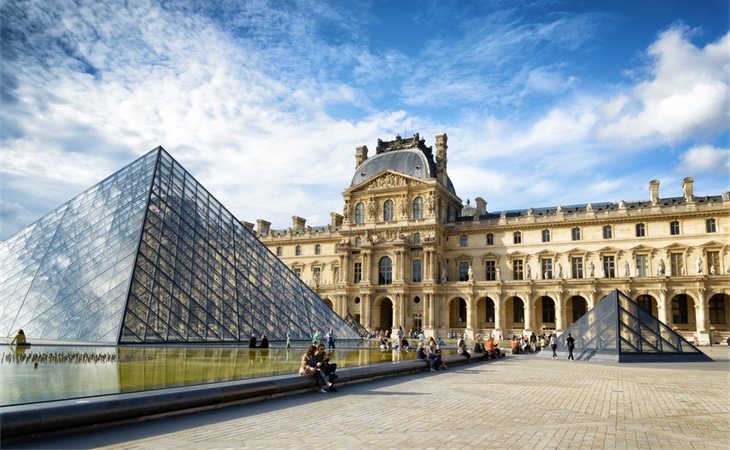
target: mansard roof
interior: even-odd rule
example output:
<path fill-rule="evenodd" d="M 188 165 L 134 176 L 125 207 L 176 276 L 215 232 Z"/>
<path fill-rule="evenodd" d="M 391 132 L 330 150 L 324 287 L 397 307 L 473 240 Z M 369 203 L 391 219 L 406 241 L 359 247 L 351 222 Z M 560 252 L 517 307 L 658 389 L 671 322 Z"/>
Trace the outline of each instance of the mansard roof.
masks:
<path fill-rule="evenodd" d="M 417 132 L 413 137 L 404 139 L 398 136 L 393 141 L 383 141 L 379 139 L 376 150 L 376 155 L 365 160 L 356 170 L 351 182 L 351 187 L 356 187 L 376 177 L 383 172 L 389 170 L 420 179 L 437 179 L 437 167 L 434 158 L 432 148 L 425 145 L 425 140 L 420 138 Z M 456 195 L 453 183 L 447 178 L 447 188 L 452 194 Z"/>

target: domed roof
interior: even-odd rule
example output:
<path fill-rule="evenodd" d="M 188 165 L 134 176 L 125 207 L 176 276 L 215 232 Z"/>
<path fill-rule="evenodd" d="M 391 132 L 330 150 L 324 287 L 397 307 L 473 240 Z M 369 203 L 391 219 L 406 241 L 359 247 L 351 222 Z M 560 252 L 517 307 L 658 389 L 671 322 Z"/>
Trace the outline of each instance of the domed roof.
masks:
<path fill-rule="evenodd" d="M 408 176 L 421 179 L 437 179 L 437 170 L 431 147 L 426 147 L 423 140 L 416 134 L 413 138 L 403 139 L 397 136 L 395 141 L 384 142 L 378 139 L 377 155 L 367 159 L 357 167 L 350 186 L 355 187 L 367 182 L 388 170 Z M 455 190 L 451 181 L 447 176 L 447 189 L 456 196 Z"/>

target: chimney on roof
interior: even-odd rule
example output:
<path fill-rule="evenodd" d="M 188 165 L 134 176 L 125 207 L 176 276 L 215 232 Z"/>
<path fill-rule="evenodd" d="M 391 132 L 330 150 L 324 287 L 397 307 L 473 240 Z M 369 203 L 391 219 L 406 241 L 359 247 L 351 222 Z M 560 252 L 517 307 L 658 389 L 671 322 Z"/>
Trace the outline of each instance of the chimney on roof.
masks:
<path fill-rule="evenodd" d="M 649 182 L 650 198 L 652 206 L 653 205 L 657 205 L 659 202 L 659 189 L 660 183 L 658 180 L 654 179 Z"/>
<path fill-rule="evenodd" d="M 476 215 L 479 216 L 486 214 L 487 203 L 484 199 L 480 197 L 476 197 L 475 201 L 476 205 Z"/>
<path fill-rule="evenodd" d="M 306 221 L 307 220 L 298 216 L 292 216 L 292 228 L 296 231 L 303 231 L 305 227 Z"/>
<path fill-rule="evenodd" d="M 447 185 L 447 134 L 436 135 L 436 142 L 437 152 L 436 156 L 437 170 L 437 178 L 443 185 Z"/>
<path fill-rule="evenodd" d="M 331 226 L 335 228 L 341 226 L 343 222 L 344 216 L 335 212 L 331 212 L 330 214 L 331 222 Z"/>
<path fill-rule="evenodd" d="M 361 147 L 356 147 L 356 168 L 358 167 L 364 162 L 368 159 L 368 150 L 367 146 L 359 146 Z"/>
<path fill-rule="evenodd" d="M 689 203 L 693 202 L 693 178 L 691 177 L 685 177 L 682 183 L 682 187 L 685 199 L 687 203 Z"/>
<path fill-rule="evenodd" d="M 256 224 L 257 229 L 259 234 L 262 235 L 268 235 L 270 231 L 270 227 L 271 223 L 265 220 L 261 219 L 257 219 Z"/>
<path fill-rule="evenodd" d="M 253 231 L 254 227 L 254 224 L 246 221 L 241 220 L 240 222 L 244 227 L 250 231 Z"/>

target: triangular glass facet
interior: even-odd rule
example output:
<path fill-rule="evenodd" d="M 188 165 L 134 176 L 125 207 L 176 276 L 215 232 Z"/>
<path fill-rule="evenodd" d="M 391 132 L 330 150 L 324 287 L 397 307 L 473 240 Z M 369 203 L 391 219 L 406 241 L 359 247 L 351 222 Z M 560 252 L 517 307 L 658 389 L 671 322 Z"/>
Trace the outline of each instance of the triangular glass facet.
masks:
<path fill-rule="evenodd" d="M 618 290 L 614 290 L 593 308 L 575 322 L 558 337 L 558 347 L 562 358 L 568 354 L 565 341 L 570 333 L 575 340 L 574 358 L 578 360 L 601 360 L 619 362 L 632 362 L 711 361 L 711 359 L 681 336 L 642 308 L 628 296 Z M 551 351 L 540 352 L 542 356 L 551 355 Z"/>
<path fill-rule="evenodd" d="M 267 334 L 270 340 L 285 340 L 288 334 L 295 340 L 308 340 L 314 328 L 333 329 L 339 339 L 358 339 L 359 335 L 273 254 L 162 148 L 152 151 L 0 244 L 0 332 L 8 336 L 22 328 L 30 340 L 65 340 L 116 343 L 211 342 L 247 341 L 251 334 Z"/>

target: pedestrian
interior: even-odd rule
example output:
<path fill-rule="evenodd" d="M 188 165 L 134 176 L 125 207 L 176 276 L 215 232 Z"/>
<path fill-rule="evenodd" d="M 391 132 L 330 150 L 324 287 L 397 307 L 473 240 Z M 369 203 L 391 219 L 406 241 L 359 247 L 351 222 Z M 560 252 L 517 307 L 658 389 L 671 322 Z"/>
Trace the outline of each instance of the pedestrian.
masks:
<path fill-rule="evenodd" d="M 249 348 L 256 348 L 257 346 L 257 340 L 255 334 L 252 334 L 249 340 Z"/>
<path fill-rule="evenodd" d="M 287 331 L 286 336 L 286 348 L 289 349 L 290 349 L 292 345 L 291 342 L 290 331 Z"/>
<path fill-rule="evenodd" d="M 327 333 L 327 337 L 328 349 L 335 349 L 335 338 L 333 328 L 330 328 L 329 332 Z"/>
<path fill-rule="evenodd" d="M 314 334 L 312 338 L 312 344 L 316 346 L 317 345 L 320 343 L 322 333 L 320 327 L 317 327 Z"/>
<path fill-rule="evenodd" d="M 572 333 L 568 333 L 568 337 L 566 339 L 566 343 L 568 350 L 569 354 L 568 355 L 568 360 L 574 360 L 573 351 L 575 347 L 575 341 L 571 334 Z"/>
<path fill-rule="evenodd" d="M 552 358 L 553 359 L 557 359 L 558 357 L 556 352 L 557 346 L 557 340 L 555 334 L 556 333 L 551 333 L 549 340 L 549 345 L 553 353 Z"/>

